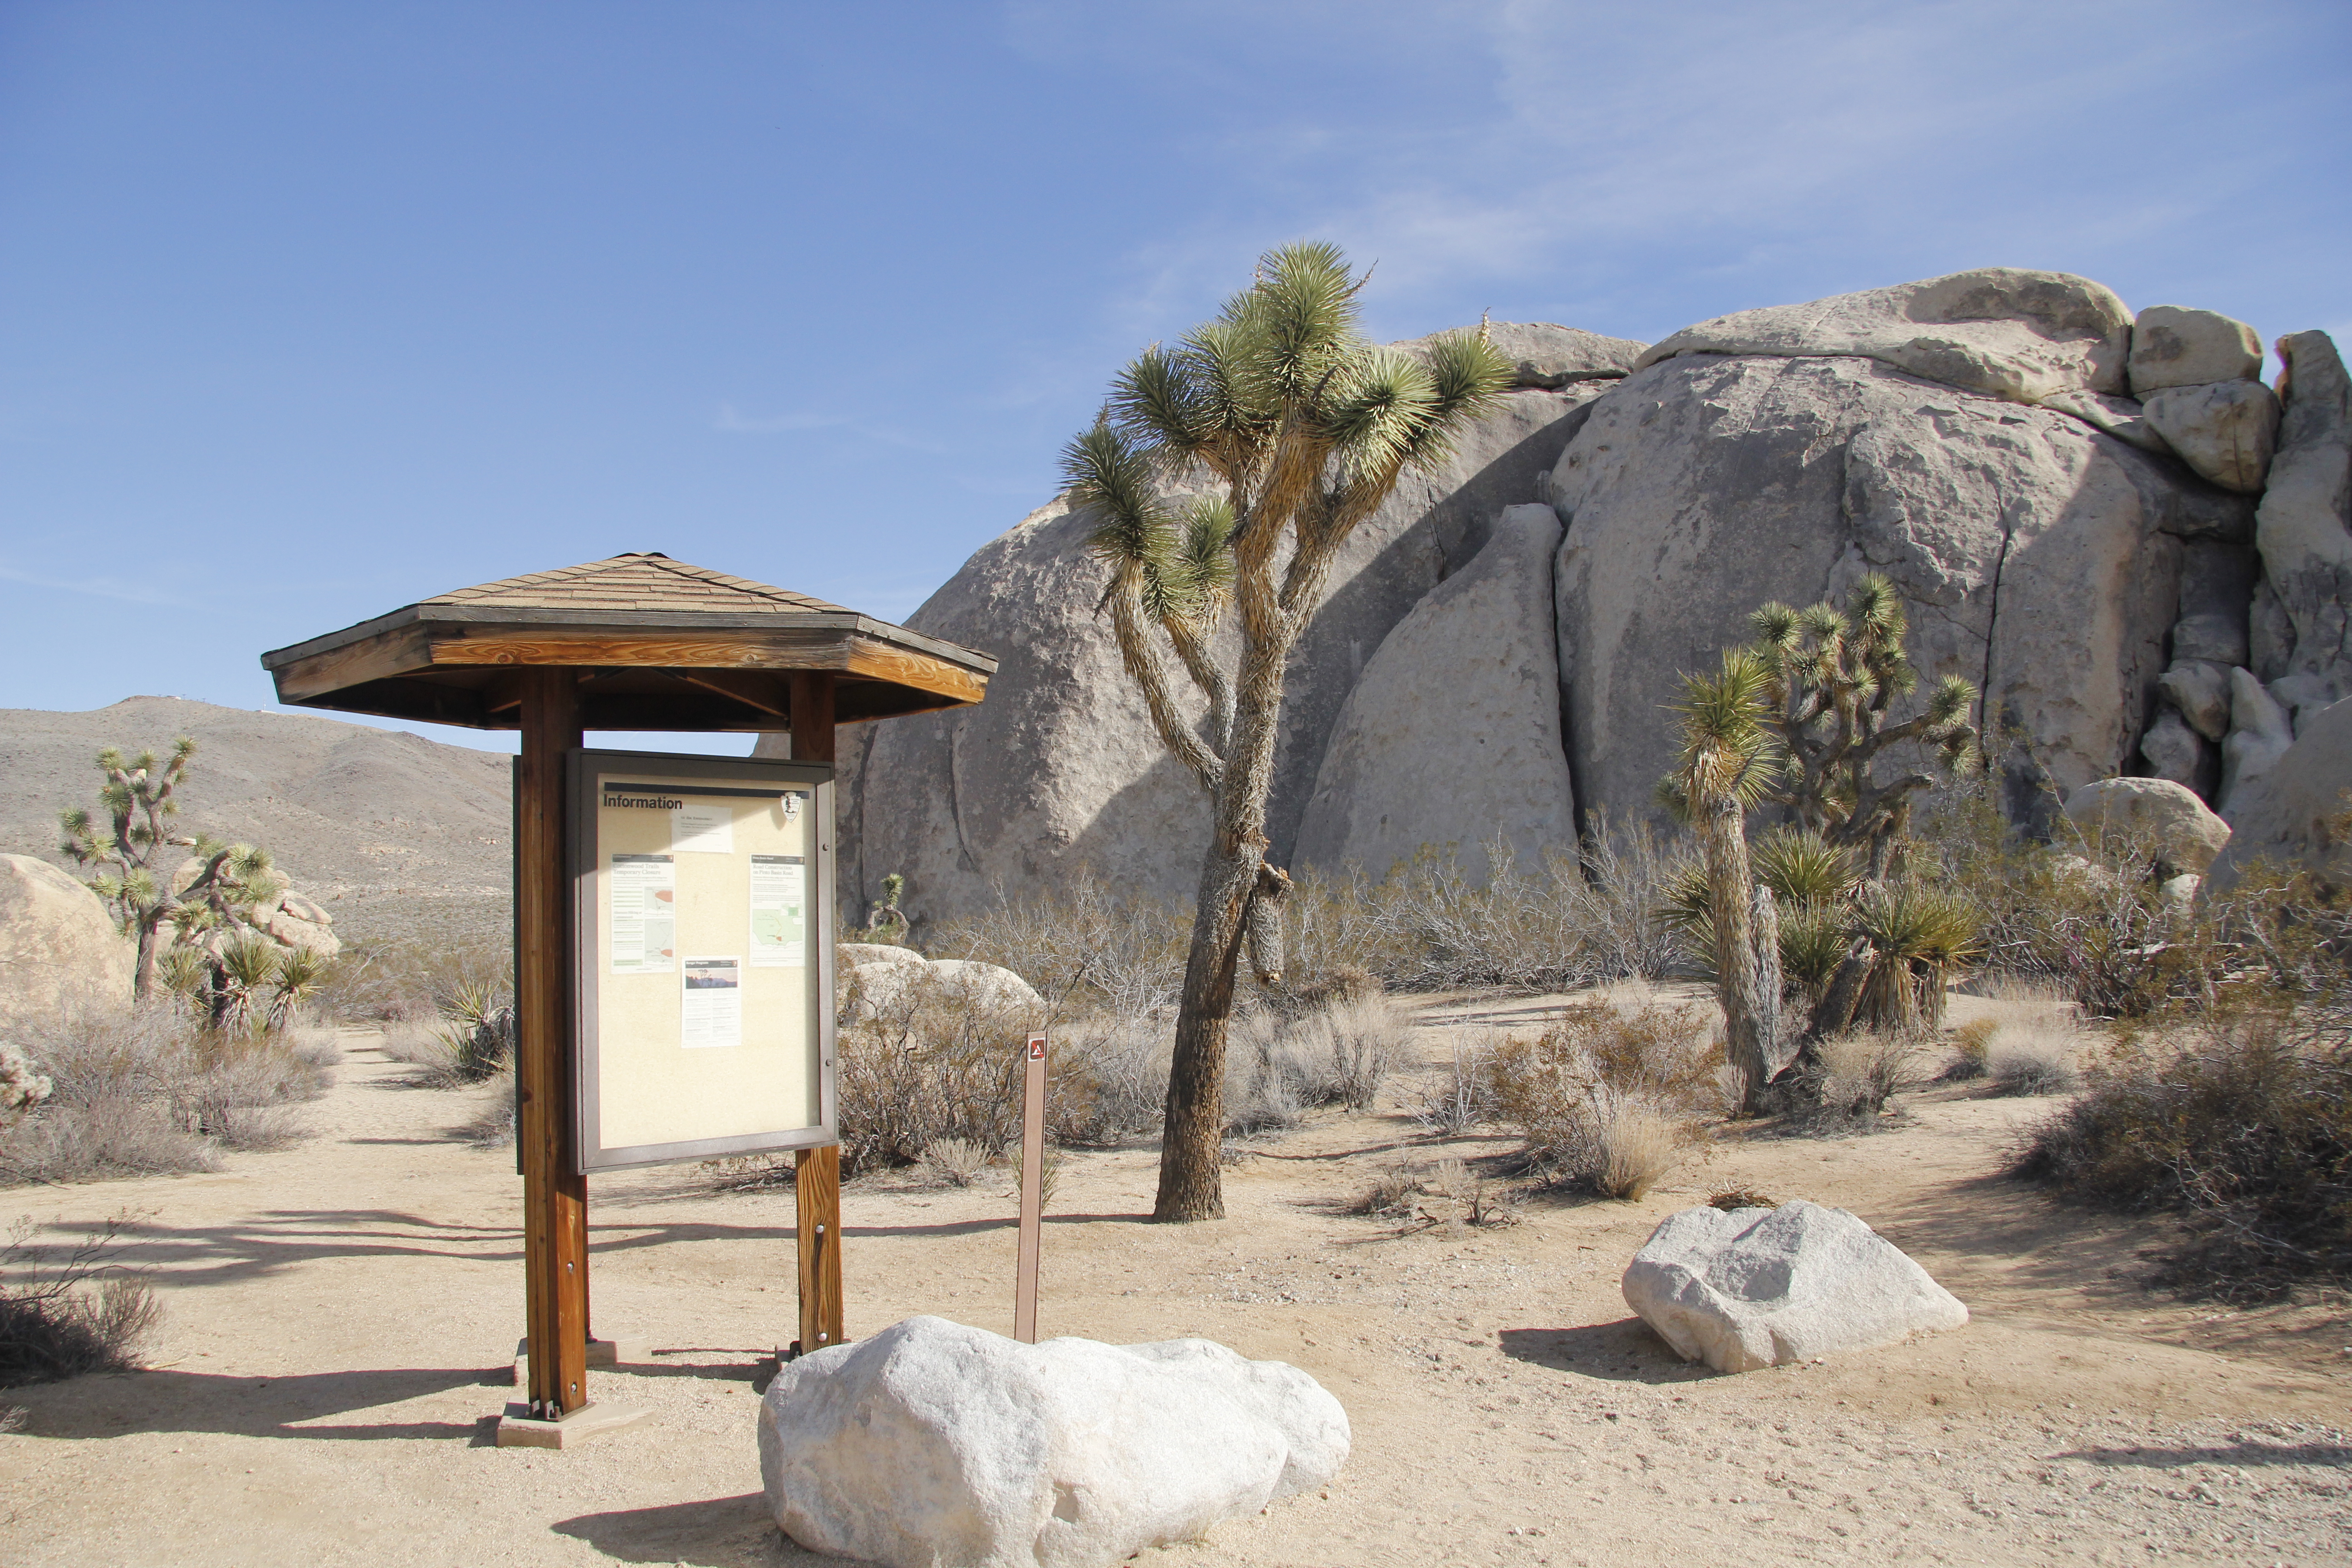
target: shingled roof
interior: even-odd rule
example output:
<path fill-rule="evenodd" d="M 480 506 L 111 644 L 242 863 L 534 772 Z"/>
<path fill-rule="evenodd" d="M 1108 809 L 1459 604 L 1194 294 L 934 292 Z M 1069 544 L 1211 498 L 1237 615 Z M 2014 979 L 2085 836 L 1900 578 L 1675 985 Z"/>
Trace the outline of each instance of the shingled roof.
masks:
<path fill-rule="evenodd" d="M 262 656 L 283 703 L 487 728 L 513 728 L 520 710 L 511 678 L 518 665 L 577 668 L 587 728 L 736 731 L 777 729 L 789 713 L 789 672 L 828 671 L 835 677 L 835 712 L 843 723 L 978 702 L 996 665 L 992 658 L 808 595 L 644 552 L 452 590 L 352 626 Z"/>
<path fill-rule="evenodd" d="M 856 613 L 815 597 L 674 560 L 659 552 L 629 552 L 600 561 L 519 576 L 451 591 L 420 602 L 420 607 L 465 606 L 537 609 L 704 613 L 739 610 L 752 613 L 781 610 L 848 615 Z"/>

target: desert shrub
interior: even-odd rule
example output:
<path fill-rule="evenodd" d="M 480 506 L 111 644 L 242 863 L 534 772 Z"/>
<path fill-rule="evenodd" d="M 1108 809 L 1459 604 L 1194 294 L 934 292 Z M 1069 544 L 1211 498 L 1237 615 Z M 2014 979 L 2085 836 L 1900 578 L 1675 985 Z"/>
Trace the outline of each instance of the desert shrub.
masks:
<path fill-rule="evenodd" d="M 1526 1140 L 1528 1157 L 1559 1183 L 1612 1197 L 1638 1197 L 1668 1171 L 1698 1139 L 1701 1115 L 1720 1103 L 1720 1047 L 1700 1010 L 1643 999 L 1625 1005 L 1597 998 L 1572 1005 L 1561 1022 L 1535 1039 L 1509 1038 L 1494 1052 L 1487 1076 L 1487 1098 L 1497 1120 L 1515 1127 Z"/>
<path fill-rule="evenodd" d="M 179 1009 L 167 1004 L 133 1007 L 75 1006 L 22 1030 L 20 1046 L 53 1085 L 39 1109 L 0 1131 L 0 1180 L 57 1182 L 213 1169 L 219 1151 L 285 1148 L 303 1134 L 289 1107 L 325 1093 L 337 1053 L 330 1032 L 300 1029 L 250 1035 L 215 1035 L 196 1028 Z"/>
<path fill-rule="evenodd" d="M 1160 1124 L 1172 1041 L 1172 1015 L 1163 1013 L 1141 1016 L 1097 1014 L 1055 1027 L 1050 1035 L 1047 1136 L 1055 1143 L 1074 1145 L 1104 1145 Z"/>
<path fill-rule="evenodd" d="M 965 1138 L 950 1137 L 936 1140 L 923 1150 L 917 1167 L 927 1179 L 940 1184 L 964 1187 L 971 1185 L 997 1161 L 998 1152 Z"/>
<path fill-rule="evenodd" d="M 1472 1173 L 1461 1160 L 1449 1158 L 1423 1164 L 1400 1163 L 1379 1169 L 1369 1185 L 1348 1208 L 1352 1214 L 1397 1221 L 1403 1233 L 1436 1228 L 1457 1230 L 1464 1226 L 1485 1228 L 1514 1225 L 1518 1217 L 1518 1195 L 1507 1185 Z"/>
<path fill-rule="evenodd" d="M 1153 900 L 1118 897 L 1083 868 L 1055 890 L 1017 901 L 1003 900 L 987 912 L 940 925 L 926 942 L 931 956 L 963 958 L 996 964 L 1024 977 L 1045 998 L 1053 1020 L 1098 1012 L 1124 1017 L 1142 1017 L 1173 1007 L 1182 983 L 1190 923 L 1188 914 Z"/>
<path fill-rule="evenodd" d="M 515 1070 L 511 1060 L 480 1081 L 475 1104 L 466 1120 L 454 1130 L 457 1136 L 476 1148 L 493 1149 L 512 1145 L 516 1136 L 517 1111 Z"/>
<path fill-rule="evenodd" d="M 839 1030 L 835 1074 L 844 1175 L 886 1166 L 908 1166 L 941 1139 L 960 1139 L 991 1149 L 1003 1149 L 1018 1137 L 1023 1045 L 1033 1021 L 1033 1010 L 985 988 L 928 978 L 895 989 L 864 1018 Z"/>
<path fill-rule="evenodd" d="M 1676 943 L 1658 922 L 1672 869 L 1646 827 L 1612 833 L 1604 823 L 1579 855 L 1550 854 L 1535 868 L 1524 868 L 1503 840 L 1485 846 L 1490 872 L 1484 883 L 1472 879 L 1448 847 L 1430 846 L 1376 881 L 1357 872 L 1334 877 L 1300 869 L 1285 908 L 1286 944 L 1301 985 L 1344 969 L 1361 970 L 1395 991 L 1485 987 L 1529 992 L 1574 989 L 1629 977 L 1665 975 L 1681 961 Z"/>
<path fill-rule="evenodd" d="M 1384 995 L 1376 993 L 1339 998 L 1304 1015 L 1287 1016 L 1271 1009 L 1255 1009 L 1236 1016 L 1229 1027 L 1224 1092 L 1228 1131 L 1245 1133 L 1296 1126 L 1308 1110 L 1332 1106 L 1367 1110 L 1377 1097 L 1409 1035 L 1409 1026 Z"/>
<path fill-rule="evenodd" d="M 467 992 L 488 994 L 495 1005 L 511 1003 L 513 926 L 510 903 L 501 898 L 406 900 L 398 908 L 351 917 L 365 925 L 363 933 L 344 933 L 344 947 L 318 1000 L 322 1012 L 349 1023 L 434 1023 L 450 1015 L 454 1004 Z"/>
<path fill-rule="evenodd" d="M 2169 1279 L 2235 1298 L 2271 1295 L 2299 1276 L 2352 1276 L 2352 1042 L 2339 1016 L 2273 1003 L 2211 1014 L 2191 1026 L 2126 1036 L 2084 1069 L 2084 1090 L 2035 1128 L 2015 1163 L 2019 1173 L 2049 1184 L 2066 1199 L 2123 1210 L 2176 1209 L 2189 1216 L 2189 1237 L 2167 1265 Z"/>
<path fill-rule="evenodd" d="M 1897 1091 L 1912 1079 L 1914 1065 L 1924 1045 L 1921 1037 L 1911 1030 L 1852 1030 L 1809 1043 L 1780 1098 L 1788 1131 L 1817 1135 L 1875 1128 Z"/>
<path fill-rule="evenodd" d="M 1951 1041 L 1953 1058 L 1941 1076 L 1948 1081 L 1970 1081 L 1987 1077 L 1990 1041 L 2000 1028 L 2000 1020 L 1990 1016 L 1979 1016 L 1954 1029 Z"/>
<path fill-rule="evenodd" d="M 2259 864 L 2248 868 L 2231 889 L 2185 903 L 2168 891 L 2160 858 L 2148 842 L 2113 831 L 2087 839 L 2063 820 L 2052 845 L 2036 844 L 2008 826 L 1988 788 L 1941 802 L 1913 857 L 1923 879 L 1951 888 L 1982 913 L 1986 962 L 2005 973 L 2057 987 L 2091 1017 L 2132 1020 L 2215 1007 L 2228 989 L 2249 983 L 2309 997 L 2340 983 L 2352 942 L 2352 906 L 2319 882 Z"/>
<path fill-rule="evenodd" d="M 102 1272 L 122 1223 L 120 1218 L 69 1249 L 61 1260 L 45 1266 L 41 1253 L 30 1244 L 29 1222 L 22 1222 L 0 1250 L 0 1388 L 102 1372 L 128 1371 L 139 1366 L 138 1353 L 157 1325 L 161 1310 L 149 1286 L 132 1276 Z"/>
<path fill-rule="evenodd" d="M 1407 1098 L 1407 1110 L 1424 1131 L 1443 1137 L 1458 1136 L 1491 1115 L 1489 1064 L 1496 1045 L 1491 1031 L 1456 1029 L 1450 1037 L 1450 1060 L 1416 1086 Z"/>

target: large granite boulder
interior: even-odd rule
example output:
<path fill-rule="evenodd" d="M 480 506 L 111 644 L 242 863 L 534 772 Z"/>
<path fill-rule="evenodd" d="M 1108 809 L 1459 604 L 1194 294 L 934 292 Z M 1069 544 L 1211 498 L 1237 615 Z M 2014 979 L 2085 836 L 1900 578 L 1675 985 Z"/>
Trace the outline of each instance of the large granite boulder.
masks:
<path fill-rule="evenodd" d="M 1058 499 L 982 548 L 906 623 L 914 629 L 994 653 L 1001 664 L 982 705 L 845 730 L 841 744 L 838 841 L 845 918 L 858 920 L 887 873 L 907 875 L 906 910 L 918 922 L 950 920 L 1088 871 L 1126 893 L 1189 902 L 1207 836 L 1207 805 L 1195 782 L 1168 756 L 1120 660 L 1107 617 L 1097 616 L 1104 569 L 1085 547 L 1095 521 Z M 1509 394 L 1499 410 L 1470 428 L 1438 470 L 1408 478 L 1339 552 L 1326 600 L 1292 655 L 1267 832 L 1276 863 L 1289 864 L 1300 819 L 1342 705 L 1383 638 L 1430 590 L 1475 558 L 1505 508 L 1539 499 L 1540 483 L 1590 405 L 1616 381 L 1590 380 Z M 786 755 L 783 736 L 763 737 L 758 754 Z"/>
<path fill-rule="evenodd" d="M 2254 612 L 2254 670 L 2281 701 L 2296 713 L 2315 712 L 2352 693 L 2352 383 L 2331 339 L 2323 331 L 2305 331 L 2281 339 L 2277 347 L 2288 368 L 2282 384 L 2284 412 L 2276 451 L 2257 515 L 2256 543 L 2263 562 L 2263 581 Z"/>
<path fill-rule="evenodd" d="M 1767 599 L 1801 605 L 1843 593 L 1872 570 L 1889 575 L 1909 598 L 1910 650 L 1927 683 L 1955 673 L 1982 686 L 1990 728 L 2017 727 L 2030 745 L 2000 755 L 2015 816 L 2053 816 L 2065 792 L 2119 770 L 2138 744 L 2178 607 L 2183 537 L 2226 533 L 2249 505 L 2181 480 L 2176 468 L 2058 414 L 1932 385 L 1869 357 L 1675 357 L 1635 374 L 1598 401 L 1552 475 L 1551 498 L 1568 524 L 1555 582 L 1571 768 L 1580 808 L 1623 818 L 1649 811 L 1654 784 L 1673 762 L 1679 672 L 1709 668 Z"/>
<path fill-rule="evenodd" d="M 1425 845 L 1457 845 L 1465 870 L 1483 880 L 1488 870 L 1488 845 L 1500 836 L 1522 868 L 1538 866 L 1547 849 L 1574 843 L 1574 801 L 1560 724 L 1551 577 L 1562 526 L 1550 506 L 1536 503 L 1507 509 L 1488 542 L 1467 566 L 1433 589 L 1381 643 L 1341 710 L 1300 826 L 1296 854 L 1301 863 L 1330 867 L 1356 864 L 1376 879 Z"/>
<path fill-rule="evenodd" d="M 1150 1546 L 1198 1540 L 1218 1523 L 1332 1479 L 1349 1455 L 1346 1413 L 1307 1374 L 1278 1363 L 1252 1362 L 1202 1340 L 1122 1348 L 1070 1337 L 1032 1346 L 933 1317 L 914 1317 L 863 1342 L 828 1348 L 784 1364 L 762 1398 L 759 1432 L 766 1505 L 784 1532 L 807 1549 L 898 1568 L 1105 1568 Z"/>
<path fill-rule="evenodd" d="M 2231 840 L 2231 826 L 2184 784 L 2162 778 L 2117 778 L 2094 782 L 2072 792 L 2065 804 L 2065 816 L 2088 836 L 2115 835 L 2146 850 L 2167 875 L 2202 874 Z"/>
<path fill-rule="evenodd" d="M 2209 886 L 2217 890 L 2234 886 L 2255 860 L 2266 859 L 2283 871 L 2308 870 L 2339 889 L 2352 886 L 2352 837 L 2342 831 L 2352 802 L 2352 699 L 2315 713 L 2233 812 L 2233 831 L 2228 846 L 2211 866 Z"/>
<path fill-rule="evenodd" d="M 2259 335 L 2248 324 L 2212 311 L 2164 305 L 2141 310 L 2135 320 L 2127 366 L 2131 395 L 2143 400 L 2163 389 L 2257 378 L 2263 366 L 2263 349 Z"/>
<path fill-rule="evenodd" d="M 72 877 L 47 862 L 27 856 L 0 855 L 0 1031 L 53 1016 L 59 1009 L 84 1002 L 122 1005 L 131 998 L 137 954 L 97 896 Z"/>
<path fill-rule="evenodd" d="M 1800 1200 L 1771 1208 L 1717 1209 L 1706 1205 L 1677 1212 L 1660 1224 L 1626 1269 L 1622 1287 L 1626 1303 L 1685 1360 L 1702 1360 L 1719 1372 L 1738 1373 L 1895 1342 L 1914 1332 L 1956 1329 L 1969 1321 L 1968 1310 L 1914 1261 L 1850 1212 Z"/>
<path fill-rule="evenodd" d="M 1769 307 L 1723 316 L 1681 330 L 1655 344 L 1637 363 L 1637 370 L 1685 354 L 1867 356 L 1921 377 L 1985 395 L 2030 404 L 2069 392 L 2124 394 L 2133 319 L 2119 299 L 2097 282 L 2067 274 L 1994 267 L 1794 305 Z"/>
<path fill-rule="evenodd" d="M 2152 394 L 2143 405 L 2146 421 L 2197 474 L 2227 489 L 2252 495 L 2262 490 L 2273 459 L 2281 414 L 2277 395 L 2258 381 L 2237 380 L 2169 388 Z"/>

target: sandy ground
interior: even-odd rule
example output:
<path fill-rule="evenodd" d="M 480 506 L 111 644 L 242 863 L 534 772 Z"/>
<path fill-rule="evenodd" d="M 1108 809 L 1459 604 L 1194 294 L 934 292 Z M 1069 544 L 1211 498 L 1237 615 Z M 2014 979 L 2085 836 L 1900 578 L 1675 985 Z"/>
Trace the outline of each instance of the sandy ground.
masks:
<path fill-rule="evenodd" d="M 1145 1225 L 1157 1156 L 1144 1149 L 1068 1155 L 1047 1235 L 1043 1331 L 1128 1342 L 1195 1333 L 1307 1368 L 1347 1405 L 1357 1451 L 1339 1481 L 1188 1545 L 1143 1553 L 1142 1564 L 1587 1564 L 1758 1562 L 2339 1563 L 2352 1561 L 2352 1326 L 2337 1300 L 2236 1313 L 2140 1289 L 2160 1227 L 2065 1211 L 1996 1174 L 2000 1150 L 2042 1105 L 1944 1089 L 1910 1097 L 1897 1131 L 1829 1141 L 1731 1136 L 1642 1203 L 1530 1202 L 1516 1227 L 1410 1234 L 1345 1211 L 1381 1165 L 1443 1153 L 1397 1113 L 1320 1121 L 1228 1172 L 1226 1221 L 1181 1228 Z M 754 1433 L 756 1360 L 794 1331 L 789 1192 L 717 1194 L 684 1167 L 594 1183 L 594 1329 L 651 1347 L 645 1363 L 592 1376 L 594 1399 L 651 1409 L 649 1423 L 562 1454 L 489 1446 L 522 1310 L 512 1157 L 454 1142 L 471 1096 L 422 1089 L 357 1036 L 310 1143 L 281 1154 L 234 1156 L 221 1173 L 0 1194 L 0 1219 L 26 1213 L 52 1238 L 127 1211 L 125 1262 L 152 1271 L 167 1311 L 150 1372 L 15 1391 L 23 1427 L 0 1438 L 0 1563 L 32 1564 L 813 1563 L 762 1516 Z M 1974 1310 L 1966 1330 L 1821 1363 L 1727 1378 L 1685 1366 L 1626 1311 L 1617 1284 L 1625 1261 L 1661 1216 L 1734 1184 L 1852 1207 L 1918 1259 Z M 1013 1202 L 1003 1181 L 955 1191 L 853 1185 L 844 1215 L 852 1334 L 921 1311 L 1010 1331 Z M 1423 1003 L 1427 1023 L 1528 1023 L 1558 999 Z M 1509 1144 L 1472 1137 L 1450 1147 L 1471 1159 Z"/>

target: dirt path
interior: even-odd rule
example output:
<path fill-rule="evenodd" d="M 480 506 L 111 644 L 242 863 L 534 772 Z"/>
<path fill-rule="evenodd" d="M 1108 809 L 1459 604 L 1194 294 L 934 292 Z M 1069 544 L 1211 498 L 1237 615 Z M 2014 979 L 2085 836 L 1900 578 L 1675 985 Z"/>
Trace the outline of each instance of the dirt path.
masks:
<path fill-rule="evenodd" d="M 1393 1113 L 1320 1122 L 1229 1172 L 1227 1222 L 1171 1229 L 1144 1225 L 1157 1156 L 1142 1149 L 1069 1156 L 1048 1234 L 1043 1330 L 1124 1342 L 1197 1333 L 1312 1371 L 1350 1410 L 1358 1451 L 1338 1484 L 1140 1563 L 1310 1565 L 1778 1562 L 2341 1563 L 2352 1560 L 2352 1446 L 2346 1441 L 2352 1327 L 2325 1306 L 2226 1313 L 2139 1289 L 2157 1228 L 2064 1212 L 1988 1173 L 2034 1103 L 1943 1092 L 1916 1098 L 1902 1131 L 1851 1140 L 1733 1140 L 1641 1204 L 1532 1204 L 1514 1228 L 1406 1236 L 1343 1210 L 1381 1163 L 1439 1153 Z M 651 1424 L 564 1454 L 488 1447 L 522 1312 L 512 1157 L 454 1142 L 471 1097 L 404 1086 L 403 1070 L 353 1037 L 339 1086 L 313 1112 L 319 1136 L 288 1153 L 232 1156 L 222 1173 L 0 1194 L 0 1219 L 25 1213 L 53 1237 L 130 1210 L 123 1261 L 152 1269 L 167 1313 L 150 1372 L 14 1392 L 25 1425 L 0 1440 L 0 1561 L 9 1564 L 818 1563 L 780 1539 L 759 1507 L 753 1363 L 793 1329 L 789 1192 L 714 1195 L 684 1169 L 598 1180 L 593 1191 L 595 1329 L 651 1346 L 646 1364 L 592 1375 L 593 1398 L 651 1408 Z M 1691 1371 L 1630 1317 L 1616 1289 L 1623 1263 L 1660 1216 L 1733 1184 L 1853 1207 L 1916 1258 L 1973 1309 L 1967 1330 L 1842 1360 L 1735 1378 Z M 1009 1331 L 1013 1205 L 1003 1183 L 959 1191 L 851 1188 L 844 1218 L 853 1335 L 921 1310 Z M 1434 1005 L 1432 1019 L 1538 1015 L 1545 1001 Z"/>

